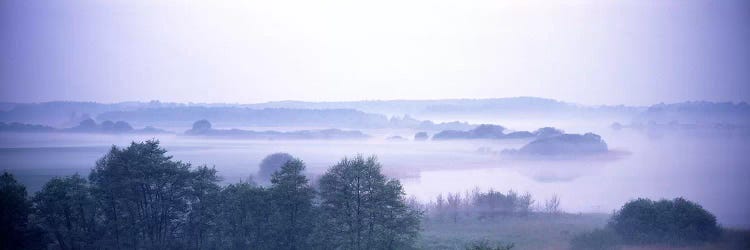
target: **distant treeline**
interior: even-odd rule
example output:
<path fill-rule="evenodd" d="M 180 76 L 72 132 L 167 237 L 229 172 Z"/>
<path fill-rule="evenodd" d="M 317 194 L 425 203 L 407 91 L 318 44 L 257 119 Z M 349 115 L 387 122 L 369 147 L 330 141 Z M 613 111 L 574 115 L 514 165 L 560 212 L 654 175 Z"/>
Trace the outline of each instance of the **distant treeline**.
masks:
<path fill-rule="evenodd" d="M 750 106 L 746 103 L 688 102 L 669 104 L 658 104 L 647 107 L 625 106 L 587 106 L 541 98 L 527 97 L 476 99 L 409 100 L 334 102 L 311 102 L 289 101 L 252 104 L 202 103 L 127 102 L 108 104 L 89 102 L 0 103 L 0 122 L 15 122 L 48 125 L 58 127 L 70 127 L 87 118 L 95 118 L 99 120 L 122 120 L 140 124 L 162 125 L 166 123 L 179 124 L 205 119 L 224 124 L 241 123 L 250 126 L 292 126 L 297 125 L 348 128 L 369 128 L 404 127 L 431 130 L 464 130 L 472 128 L 462 123 L 435 123 L 404 118 L 389 119 L 388 116 L 450 117 L 454 119 L 464 119 L 472 117 L 500 117 L 504 119 L 553 118 L 567 119 L 573 117 L 577 119 L 588 118 L 604 118 L 628 124 L 653 122 L 665 124 L 670 122 L 712 124 L 750 125 Z"/>
<path fill-rule="evenodd" d="M 204 119 L 217 122 L 233 124 L 241 124 L 245 126 L 259 126 L 263 127 L 284 126 L 302 126 L 348 128 L 409 128 L 431 130 L 456 129 L 469 129 L 474 127 L 464 122 L 435 123 L 428 120 L 418 120 L 406 115 L 402 117 L 388 117 L 384 115 L 364 112 L 352 109 L 304 109 L 270 108 L 259 109 L 235 107 L 173 107 L 169 108 L 156 108 L 109 112 L 98 115 L 96 119 L 119 120 L 125 120 L 134 122 L 151 124 L 162 123 L 184 123 Z"/>
<path fill-rule="evenodd" d="M 77 175 L 54 178 L 45 184 L 41 191 L 28 198 L 24 187 L 7 172 L 0 177 L 0 249 L 288 249 L 412 249 L 419 231 L 421 211 L 407 205 L 401 183 L 381 175 L 381 166 L 374 157 L 365 158 L 361 156 L 345 158 L 329 169 L 314 188 L 303 174 L 306 165 L 298 159 L 287 160 L 281 168 L 271 174 L 269 186 L 260 186 L 248 181 L 221 186 L 215 169 L 204 166 L 194 167 L 187 163 L 172 160 L 155 140 L 133 144 L 125 148 L 114 147 L 98 161 L 87 178 Z"/>
<path fill-rule="evenodd" d="M 214 129 L 209 121 L 205 120 L 200 120 L 195 122 L 190 130 L 185 131 L 185 135 L 200 136 L 214 136 L 228 138 L 234 138 L 260 140 L 342 140 L 365 139 L 369 138 L 369 136 L 359 131 L 353 130 L 328 129 L 314 130 L 302 130 L 285 132 L 277 131 L 259 131 L 235 129 Z"/>
<path fill-rule="evenodd" d="M 431 138 L 434 140 L 444 140 L 467 139 L 517 139 L 540 138 L 546 138 L 561 135 L 565 132 L 561 130 L 550 127 L 544 127 L 532 132 L 526 131 L 517 131 L 508 133 L 504 133 L 507 129 L 503 126 L 490 124 L 482 124 L 468 131 L 457 130 L 445 130 L 436 134 Z"/>
<path fill-rule="evenodd" d="M 62 132 L 85 133 L 108 133 L 112 134 L 131 133 L 156 134 L 161 133 L 171 133 L 168 131 L 148 126 L 141 129 L 135 129 L 128 123 L 124 121 L 117 121 L 115 122 L 107 120 L 99 124 L 91 119 L 83 119 L 78 125 L 73 127 L 60 129 L 43 125 L 16 123 L 18 122 L 8 123 L 0 122 L 0 132 L 14 132 L 23 133 L 46 132 Z"/>

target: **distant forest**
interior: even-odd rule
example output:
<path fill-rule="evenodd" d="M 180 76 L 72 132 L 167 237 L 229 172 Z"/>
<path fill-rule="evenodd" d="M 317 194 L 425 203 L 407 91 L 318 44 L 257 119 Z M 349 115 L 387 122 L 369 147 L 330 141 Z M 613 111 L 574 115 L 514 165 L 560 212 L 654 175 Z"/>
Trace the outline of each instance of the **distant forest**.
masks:
<path fill-rule="evenodd" d="M 473 128 L 468 124 L 459 122 L 436 123 L 426 120 L 419 120 L 411 117 L 441 117 L 458 120 L 474 117 L 494 117 L 507 119 L 522 118 L 603 118 L 627 124 L 634 123 L 721 123 L 748 126 L 750 122 L 750 105 L 742 103 L 689 102 L 670 104 L 659 104 L 648 107 L 630 106 L 590 106 L 567 103 L 549 99 L 526 97 L 517 98 L 473 99 L 369 101 L 343 102 L 307 102 L 289 101 L 252 104 L 215 104 L 195 103 L 129 102 L 110 104 L 87 102 L 53 102 L 21 104 L 17 103 L 0 103 L 0 122 L 14 122 L 46 125 L 56 127 L 71 127 L 86 119 L 124 121 L 144 126 L 158 126 L 163 124 L 187 126 L 196 120 L 207 119 L 219 124 L 241 124 L 247 126 L 315 126 L 331 128 L 412 128 L 428 130 L 465 130 Z"/>

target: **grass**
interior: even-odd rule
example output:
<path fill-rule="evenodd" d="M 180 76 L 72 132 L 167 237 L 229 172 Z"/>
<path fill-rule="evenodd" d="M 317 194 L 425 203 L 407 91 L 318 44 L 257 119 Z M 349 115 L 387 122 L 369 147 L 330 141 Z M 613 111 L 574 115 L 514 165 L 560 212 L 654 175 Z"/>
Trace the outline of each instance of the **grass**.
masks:
<path fill-rule="evenodd" d="M 417 246 L 421 249 L 450 250 L 457 249 L 463 250 L 469 244 L 480 241 L 484 241 L 498 245 L 514 244 L 512 250 L 542 249 L 571 249 L 570 242 L 573 237 L 580 234 L 603 228 L 609 219 L 609 214 L 566 214 L 556 215 L 534 214 L 527 217 L 509 217 L 479 220 L 475 217 L 460 217 L 456 223 L 449 219 L 425 218 L 422 223 L 423 230 Z M 750 230 L 724 229 L 721 238 L 716 242 L 690 246 L 641 245 L 639 246 L 627 245 L 616 247 L 623 250 L 697 250 L 750 249 Z"/>
<path fill-rule="evenodd" d="M 455 223 L 447 218 L 443 219 L 429 218 L 423 221 L 423 229 L 418 247 L 422 249 L 464 249 L 467 244 L 480 240 L 508 244 L 514 244 L 513 250 L 534 249 L 568 249 L 571 238 L 580 233 L 603 227 L 609 218 L 609 214 L 566 214 L 556 215 L 534 214 L 527 217 L 502 217 L 480 220 L 474 217 L 462 217 Z"/>
<path fill-rule="evenodd" d="M 621 250 L 695 250 L 743 250 L 750 249 L 750 230 L 724 229 L 721 238 L 716 242 L 702 244 L 690 246 L 660 246 L 656 245 L 650 246 L 623 246 Z"/>

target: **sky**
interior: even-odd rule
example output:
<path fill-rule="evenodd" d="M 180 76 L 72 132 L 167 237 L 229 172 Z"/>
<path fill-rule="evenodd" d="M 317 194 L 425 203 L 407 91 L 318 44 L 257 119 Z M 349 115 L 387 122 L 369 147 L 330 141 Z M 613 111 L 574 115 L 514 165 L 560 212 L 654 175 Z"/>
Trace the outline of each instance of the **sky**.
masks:
<path fill-rule="evenodd" d="M 37 102 L 57 100 L 110 102 L 141 101 L 251 103 L 282 100 L 330 101 L 409 99 L 480 98 L 536 96 L 584 104 L 612 104 L 643 105 L 694 100 L 750 102 L 750 1 L 641 0 L 623 1 L 506 1 L 401 0 L 363 1 L 334 0 L 306 1 L 154 1 L 150 0 L 108 1 L 0 0 L 0 102 Z"/>

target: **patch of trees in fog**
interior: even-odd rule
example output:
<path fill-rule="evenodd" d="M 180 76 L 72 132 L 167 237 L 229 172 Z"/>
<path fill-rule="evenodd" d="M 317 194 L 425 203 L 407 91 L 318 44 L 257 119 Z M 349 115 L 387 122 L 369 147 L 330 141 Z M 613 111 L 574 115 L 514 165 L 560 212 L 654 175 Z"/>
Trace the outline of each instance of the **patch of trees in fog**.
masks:
<path fill-rule="evenodd" d="M 54 132 L 57 130 L 52 127 L 42 125 L 30 124 L 19 123 L 15 122 L 9 123 L 0 122 L 0 132 Z"/>
<path fill-rule="evenodd" d="M 500 125 L 482 124 L 473 129 L 465 131 L 455 130 L 445 130 L 433 135 L 432 140 L 480 139 L 515 139 L 538 138 L 545 138 L 564 134 L 561 130 L 549 127 L 541 128 L 533 132 L 523 131 L 518 131 L 505 134 L 506 128 Z"/>
<path fill-rule="evenodd" d="M 472 117 L 493 117 L 500 113 L 507 119 L 552 118 L 567 119 L 571 117 L 584 118 L 608 118 L 613 120 L 630 121 L 634 124 L 645 124 L 652 123 L 666 124 L 674 121 L 687 124 L 707 124 L 750 125 L 750 107 L 747 103 L 715 102 L 688 102 L 669 104 L 658 104 L 647 107 L 623 106 L 588 106 L 562 102 L 550 99 L 528 97 L 476 99 L 412 100 L 334 102 L 310 102 L 288 101 L 252 104 L 198 103 L 128 102 L 109 104 L 84 102 L 5 103 L 0 114 L 0 121 L 50 125 L 56 127 L 69 127 L 94 116 L 97 120 L 127 121 L 136 123 L 161 124 L 178 124 L 203 119 L 224 123 L 233 123 L 251 126 L 317 126 L 349 128 L 408 128 L 424 130 L 468 130 L 475 126 L 460 122 L 438 123 L 417 120 L 407 116 L 387 118 L 392 115 L 401 115 L 453 117 L 457 119 Z"/>
<path fill-rule="evenodd" d="M 312 187 L 303 173 L 306 164 L 297 159 L 288 160 L 270 176 L 270 186 L 259 186 L 248 181 L 221 187 L 216 170 L 203 166 L 194 167 L 187 163 L 173 160 L 156 140 L 133 144 L 125 148 L 112 147 L 108 153 L 97 162 L 87 179 L 77 175 L 53 178 L 29 200 L 25 190 L 9 173 L 0 176 L 0 209 L 2 213 L 0 229 L 0 249 L 118 249 L 122 248 L 135 249 L 411 249 L 418 235 L 421 212 L 407 205 L 400 183 L 381 174 L 381 166 L 374 157 L 365 158 L 361 156 L 345 158 L 328 170 L 321 178 L 317 187 Z"/>
<path fill-rule="evenodd" d="M 259 169 L 257 174 L 254 179 L 262 184 L 270 183 L 272 174 L 278 171 L 288 162 L 294 160 L 293 156 L 287 153 L 278 152 L 280 153 L 274 153 L 267 156 L 262 159 L 259 165 Z"/>
<path fill-rule="evenodd" d="M 202 119 L 227 123 L 235 123 L 247 126 L 314 126 L 359 128 L 386 127 L 388 120 L 384 115 L 372 114 L 350 109 L 328 109 L 324 110 L 308 109 L 257 109 L 234 107 L 171 107 L 169 108 L 155 108 L 124 111 L 116 111 L 103 113 L 97 116 L 98 119 L 117 120 L 124 120 L 145 123 L 158 123 L 162 122 L 177 123 L 191 122 Z"/>
<path fill-rule="evenodd" d="M 686 102 L 670 104 L 657 104 L 651 106 L 643 112 L 634 117 L 632 121 L 635 124 L 644 124 L 655 123 L 662 124 L 675 123 L 698 124 L 717 124 L 740 125 L 746 126 L 750 125 L 750 105 L 744 102 L 737 103 L 729 102 L 714 102 L 698 101 L 696 102 Z"/>
<path fill-rule="evenodd" d="M 513 155 L 536 156 L 569 156 L 595 154 L 608 153 L 608 148 L 607 143 L 603 141 L 599 135 L 591 133 L 587 133 L 582 135 L 578 134 L 565 134 L 537 139 L 528 143 L 518 150 L 506 150 L 502 153 Z"/>
<path fill-rule="evenodd" d="M 388 119 L 385 115 L 364 112 L 352 109 L 304 109 L 270 108 L 258 109 L 235 107 L 170 107 L 168 108 L 156 108 L 108 112 L 98 115 L 96 119 L 119 120 L 124 120 L 143 123 L 181 123 L 203 119 L 225 123 L 241 124 L 247 126 L 307 126 L 353 128 L 407 128 L 431 130 L 450 129 L 468 129 L 474 126 L 464 122 L 435 123 L 428 120 L 417 120 L 407 115 L 402 117 L 392 117 Z"/>
<path fill-rule="evenodd" d="M 18 123 L 10 123 L 8 124 L 0 122 L 0 132 L 55 132 L 90 133 L 103 133 L 114 134 L 137 133 L 155 134 L 162 133 L 169 133 L 168 131 L 148 126 L 141 129 L 134 129 L 129 123 L 122 121 L 118 121 L 114 122 L 107 120 L 99 124 L 98 124 L 92 119 L 83 119 L 78 125 L 69 128 L 59 129 L 47 126 Z"/>
<path fill-rule="evenodd" d="M 170 133 L 167 131 L 149 126 L 142 129 L 134 129 L 128 122 L 122 121 L 113 122 L 109 120 L 106 120 L 99 124 L 98 124 L 92 119 L 85 119 L 78 124 L 80 125 L 67 129 L 63 129 L 63 131 L 70 132 L 98 133 Z"/>
<path fill-rule="evenodd" d="M 370 137 L 360 131 L 352 130 L 329 129 L 315 130 L 303 130 L 286 132 L 274 131 L 258 131 L 235 129 L 214 129 L 209 121 L 205 120 L 200 120 L 195 122 L 190 130 L 185 131 L 185 135 L 200 136 L 208 136 L 227 137 L 247 139 L 268 140 L 293 140 L 316 139 L 320 140 L 335 139 L 341 140 L 346 139 L 365 139 Z"/>

